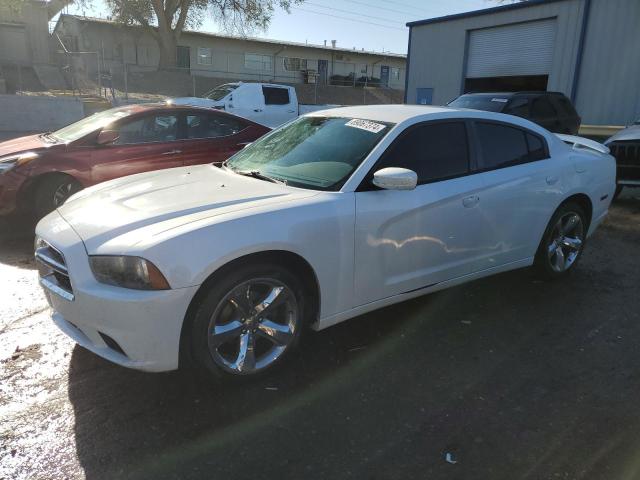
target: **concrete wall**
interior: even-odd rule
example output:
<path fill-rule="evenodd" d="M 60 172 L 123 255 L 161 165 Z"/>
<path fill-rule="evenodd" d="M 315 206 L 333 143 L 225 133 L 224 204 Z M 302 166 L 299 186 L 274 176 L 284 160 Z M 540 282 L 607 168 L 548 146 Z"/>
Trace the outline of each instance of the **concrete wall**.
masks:
<path fill-rule="evenodd" d="M 640 0 L 592 0 L 576 99 L 576 107 L 586 123 L 601 125 L 625 125 L 640 117 Z"/>
<path fill-rule="evenodd" d="M 389 87 L 399 89 L 404 89 L 406 59 L 403 57 L 300 45 L 287 45 L 275 42 L 223 37 L 192 32 L 184 32 L 178 45 L 190 47 L 190 69 L 192 74 L 239 80 L 270 81 L 292 83 L 299 83 L 304 80 L 300 71 L 286 71 L 284 64 L 285 57 L 307 59 L 307 69 L 318 69 L 318 60 L 326 60 L 328 64 L 328 75 L 346 75 L 355 71 L 357 77 L 364 76 L 380 78 L 381 65 L 390 66 Z M 125 62 L 131 70 L 142 70 L 155 69 L 159 61 L 159 48 L 151 35 L 140 28 L 124 27 L 109 22 L 91 21 L 72 16 L 62 16 L 55 29 L 68 46 L 76 44 L 79 50 L 104 52 L 105 63 L 111 68 L 120 69 Z M 252 69 L 247 67 L 244 54 L 256 54 L 270 56 L 269 68 Z M 198 60 L 198 47 L 211 48 L 211 64 L 204 64 Z M 86 69 L 91 74 L 95 68 L 95 58 L 86 58 Z"/>
<path fill-rule="evenodd" d="M 409 79 L 407 93 L 407 103 L 416 103 L 416 88 L 433 88 L 433 104 L 443 104 L 459 95 L 462 90 L 466 57 L 467 38 L 470 30 L 549 18 L 557 18 L 557 33 L 551 73 L 549 77 L 548 89 L 570 93 L 582 18 L 583 0 L 568 0 L 561 2 L 556 2 L 477 16 L 411 27 L 411 50 L 409 54 Z"/>
<path fill-rule="evenodd" d="M 18 132 L 22 131 L 27 132 L 39 132 L 55 130 L 81 119 L 84 117 L 83 105 L 81 101 L 73 99 L 43 96 L 9 95 L 0 95 L 0 131 Z"/>

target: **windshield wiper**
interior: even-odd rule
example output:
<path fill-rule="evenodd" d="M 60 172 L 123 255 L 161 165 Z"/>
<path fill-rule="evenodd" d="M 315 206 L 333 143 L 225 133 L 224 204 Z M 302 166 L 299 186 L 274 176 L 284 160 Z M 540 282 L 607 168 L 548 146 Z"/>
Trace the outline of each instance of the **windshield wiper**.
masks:
<path fill-rule="evenodd" d="M 47 132 L 40 134 L 39 137 L 48 143 L 57 143 L 58 139 L 53 135 L 53 132 Z"/>
<path fill-rule="evenodd" d="M 272 177 L 266 175 L 257 170 L 251 170 L 245 171 L 235 170 L 231 169 L 236 173 L 244 176 L 248 176 L 254 178 L 280 184 L 286 185 L 287 183 L 286 181 Z"/>

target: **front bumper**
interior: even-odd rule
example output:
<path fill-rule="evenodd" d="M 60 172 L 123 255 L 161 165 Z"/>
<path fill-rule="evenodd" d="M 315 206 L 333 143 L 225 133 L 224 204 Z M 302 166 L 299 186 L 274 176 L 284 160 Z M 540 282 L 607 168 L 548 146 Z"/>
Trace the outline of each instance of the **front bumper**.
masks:
<path fill-rule="evenodd" d="M 72 296 L 59 294 L 44 282 L 42 284 L 48 301 L 53 311 L 52 320 L 66 334 L 79 344 L 100 356 L 122 366 L 148 371 L 166 371 L 178 368 L 179 360 L 180 333 L 187 308 L 197 290 L 198 286 L 162 291 L 143 291 L 120 288 L 98 283 L 91 272 L 84 245 L 78 236 L 57 212 L 53 212 L 40 222 L 36 230 L 37 235 L 50 243 L 64 255 L 72 289 Z"/>

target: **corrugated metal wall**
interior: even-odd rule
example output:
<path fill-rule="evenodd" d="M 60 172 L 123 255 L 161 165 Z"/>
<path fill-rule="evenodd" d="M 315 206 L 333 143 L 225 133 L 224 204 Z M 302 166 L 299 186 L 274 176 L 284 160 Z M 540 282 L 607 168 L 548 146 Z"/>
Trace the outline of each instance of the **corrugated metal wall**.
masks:
<path fill-rule="evenodd" d="M 640 0 L 592 0 L 591 10 L 588 23 L 582 64 L 577 92 L 576 107 L 583 118 L 584 123 L 600 125 L 622 125 L 627 124 L 640 117 Z"/>
<path fill-rule="evenodd" d="M 581 24 L 584 0 L 567 0 L 528 7 L 413 27 L 411 36 L 410 69 L 407 96 L 408 103 L 415 103 L 417 88 L 434 88 L 434 104 L 443 104 L 460 94 L 464 79 L 469 32 L 478 29 L 545 19 L 557 18 L 557 28 L 548 88 L 569 93 L 571 88 Z"/>
<path fill-rule="evenodd" d="M 548 89 L 571 95 L 586 0 L 565 0 L 488 14 L 413 27 L 411 31 L 410 71 L 407 92 L 407 103 L 415 103 L 417 88 L 434 88 L 434 104 L 443 104 L 460 94 L 466 72 L 470 32 L 479 29 L 556 17 L 557 27 L 548 85 Z M 576 96 L 576 106 L 585 124 L 605 125 L 610 124 L 624 125 L 640 117 L 640 0 L 592 0 Z"/>

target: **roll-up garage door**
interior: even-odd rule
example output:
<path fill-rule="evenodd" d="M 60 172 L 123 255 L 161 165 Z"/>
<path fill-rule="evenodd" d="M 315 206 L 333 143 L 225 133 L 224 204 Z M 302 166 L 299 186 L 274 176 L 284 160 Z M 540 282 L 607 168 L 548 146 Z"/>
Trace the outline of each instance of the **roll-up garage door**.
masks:
<path fill-rule="evenodd" d="M 469 78 L 540 75 L 548 74 L 551 69 L 555 41 L 556 25 L 556 19 L 543 20 L 471 31 L 469 35 L 468 59 L 466 77 Z"/>

